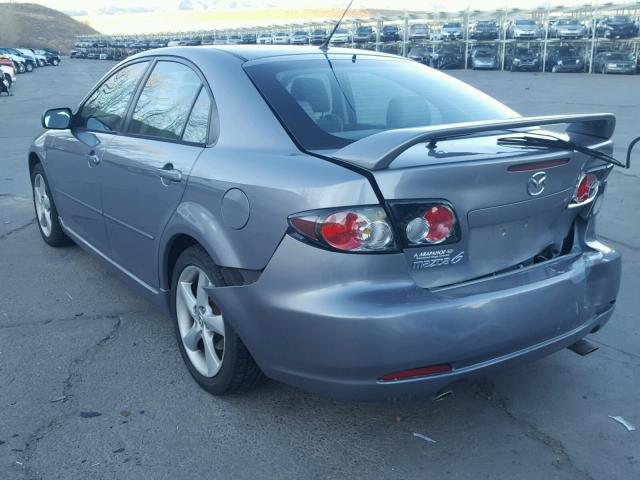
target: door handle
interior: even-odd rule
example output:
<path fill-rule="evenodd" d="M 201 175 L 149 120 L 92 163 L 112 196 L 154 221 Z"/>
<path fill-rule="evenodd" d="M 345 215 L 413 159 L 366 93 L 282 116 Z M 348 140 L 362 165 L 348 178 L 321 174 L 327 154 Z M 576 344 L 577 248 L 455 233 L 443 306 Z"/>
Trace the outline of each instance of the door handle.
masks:
<path fill-rule="evenodd" d="M 100 159 L 96 154 L 94 150 L 91 150 L 87 156 L 89 161 L 90 161 L 90 167 L 91 165 L 91 164 L 96 165 L 97 165 L 100 163 Z"/>
<path fill-rule="evenodd" d="M 180 182 L 182 179 L 182 173 L 180 170 L 174 169 L 172 164 L 168 163 L 164 167 L 157 170 L 158 174 L 161 178 L 164 184 L 166 185 L 165 180 L 172 182 Z"/>

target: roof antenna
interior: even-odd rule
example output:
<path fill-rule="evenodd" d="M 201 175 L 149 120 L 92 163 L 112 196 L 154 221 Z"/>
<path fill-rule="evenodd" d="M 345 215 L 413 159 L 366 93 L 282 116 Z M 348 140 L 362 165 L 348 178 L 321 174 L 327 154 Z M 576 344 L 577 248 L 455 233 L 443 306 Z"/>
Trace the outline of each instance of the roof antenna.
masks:
<path fill-rule="evenodd" d="M 330 34 L 320 46 L 319 49 L 326 53 L 329 47 L 329 44 L 332 37 L 338 28 L 341 22 L 346 14 L 350 8 L 354 0 L 350 0 L 350 1 L 339 20 L 334 27 Z"/>

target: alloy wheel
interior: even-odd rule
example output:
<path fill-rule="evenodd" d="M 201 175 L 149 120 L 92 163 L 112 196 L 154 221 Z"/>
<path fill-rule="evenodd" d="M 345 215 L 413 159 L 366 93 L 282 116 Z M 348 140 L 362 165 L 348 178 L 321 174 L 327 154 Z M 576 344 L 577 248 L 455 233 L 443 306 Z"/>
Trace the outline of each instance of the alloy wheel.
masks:
<path fill-rule="evenodd" d="M 225 330 L 223 317 L 221 311 L 209 297 L 204 289 L 214 286 L 203 270 L 191 264 L 183 270 L 178 278 L 176 296 L 176 313 L 179 331 L 187 356 L 194 367 L 202 376 L 210 378 L 215 376 L 219 372 L 224 358 L 225 344 Z"/>
<path fill-rule="evenodd" d="M 46 237 L 50 237 L 52 229 L 51 208 L 51 203 L 48 195 L 44 178 L 39 172 L 34 178 L 33 187 L 33 192 L 37 217 L 40 228 L 43 233 Z"/>

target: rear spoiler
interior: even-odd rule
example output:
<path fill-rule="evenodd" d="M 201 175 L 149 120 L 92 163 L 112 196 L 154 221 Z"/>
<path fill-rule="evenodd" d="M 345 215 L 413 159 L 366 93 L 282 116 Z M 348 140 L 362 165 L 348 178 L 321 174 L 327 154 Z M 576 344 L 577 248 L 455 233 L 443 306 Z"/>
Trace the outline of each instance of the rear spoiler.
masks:
<path fill-rule="evenodd" d="M 438 141 L 460 136 L 482 133 L 548 125 L 569 124 L 566 130 L 569 134 L 589 136 L 609 141 L 615 129 L 615 115 L 608 113 L 584 114 L 526 117 L 498 120 L 469 122 L 431 126 L 387 130 L 364 138 L 350 144 L 334 153 L 332 157 L 369 170 L 379 170 L 387 168 L 401 153 L 414 146 L 421 143 L 430 142 L 433 146 Z"/>

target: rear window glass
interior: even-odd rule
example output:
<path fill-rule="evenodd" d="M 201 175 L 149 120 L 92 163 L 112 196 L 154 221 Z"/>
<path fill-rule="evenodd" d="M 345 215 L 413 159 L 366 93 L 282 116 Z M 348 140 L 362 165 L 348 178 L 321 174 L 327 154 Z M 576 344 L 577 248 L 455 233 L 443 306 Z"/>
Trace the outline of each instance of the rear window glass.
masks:
<path fill-rule="evenodd" d="M 512 118 L 518 115 L 507 107 L 479 91 L 453 78 L 410 61 L 383 58 L 330 55 L 330 61 L 324 58 L 268 61 L 245 66 L 246 71 L 295 140 L 305 149 L 324 149 L 339 148 L 370 135 L 392 129 L 494 119 Z"/>

